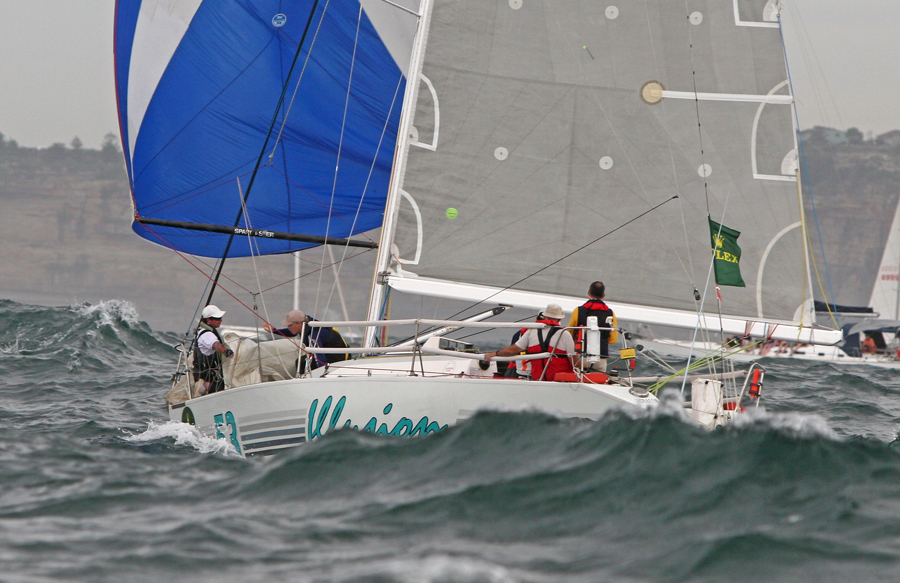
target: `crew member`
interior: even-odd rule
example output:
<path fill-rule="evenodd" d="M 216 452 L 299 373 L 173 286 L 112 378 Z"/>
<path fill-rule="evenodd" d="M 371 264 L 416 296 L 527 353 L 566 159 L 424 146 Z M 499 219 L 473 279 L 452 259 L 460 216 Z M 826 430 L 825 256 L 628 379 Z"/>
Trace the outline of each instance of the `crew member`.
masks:
<path fill-rule="evenodd" d="M 282 323 L 283 328 L 277 329 L 268 324 L 264 324 L 263 328 L 274 334 L 289 338 L 296 337 L 303 332 L 302 343 L 307 346 L 325 348 L 346 348 L 348 345 L 339 332 L 335 328 L 303 326 L 307 323 L 316 320 L 308 316 L 302 310 L 291 310 Z M 350 359 L 350 355 L 345 353 L 339 354 L 316 354 L 313 364 L 313 370 L 328 363 L 345 361 Z M 304 372 L 305 363 L 301 363 L 299 372 Z"/>
<path fill-rule="evenodd" d="M 217 329 L 220 327 L 225 312 L 214 305 L 208 305 L 202 311 L 193 349 L 193 366 L 194 378 L 203 380 L 203 384 L 199 391 L 200 396 L 224 390 L 223 358 L 231 357 L 235 354 L 222 339 Z"/>
<path fill-rule="evenodd" d="M 861 344 L 862 352 L 872 354 L 876 353 L 878 349 L 877 345 L 873 336 L 864 332 L 865 338 Z"/>
<path fill-rule="evenodd" d="M 599 328 L 617 328 L 616 316 L 603 300 L 605 296 L 605 285 L 599 281 L 595 281 L 590 286 L 588 292 L 588 301 L 574 311 L 570 319 L 569 328 L 586 326 L 588 316 L 596 316 Z M 608 331 L 604 329 L 601 333 L 600 352 L 600 361 L 590 364 L 586 370 L 591 370 L 601 372 L 606 372 L 609 355 L 609 345 L 617 342 L 619 333 L 615 330 Z M 586 332 L 582 329 L 574 332 L 576 350 L 579 354 L 583 353 Z"/>
<path fill-rule="evenodd" d="M 559 323 L 564 315 L 561 307 L 556 304 L 549 304 L 539 317 L 536 322 L 550 325 L 550 329 L 529 329 L 513 344 L 498 351 L 487 353 L 484 359 L 489 360 L 496 356 L 504 357 L 517 355 L 524 351 L 531 354 L 548 352 L 552 354 L 549 358 L 531 360 L 532 365 L 531 378 L 535 380 L 544 380 L 553 381 L 558 373 L 567 372 L 574 372 L 575 356 L 575 347 L 573 338 L 569 332 L 559 327 Z"/>

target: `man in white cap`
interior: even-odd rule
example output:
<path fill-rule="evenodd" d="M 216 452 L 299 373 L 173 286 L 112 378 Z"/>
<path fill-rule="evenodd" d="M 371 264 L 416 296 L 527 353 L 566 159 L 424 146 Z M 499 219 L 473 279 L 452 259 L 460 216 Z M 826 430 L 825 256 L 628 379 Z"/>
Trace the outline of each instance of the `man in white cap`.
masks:
<path fill-rule="evenodd" d="M 551 327 L 547 330 L 535 329 L 530 329 L 513 344 L 496 352 L 487 353 L 484 359 L 489 360 L 495 356 L 505 357 L 518 355 L 523 351 L 533 354 L 548 352 L 552 355 L 549 359 L 532 359 L 532 379 L 553 381 L 558 372 L 574 372 L 575 356 L 575 346 L 573 337 L 568 331 L 559 327 L 559 322 L 564 316 L 562 308 L 556 304 L 549 304 L 545 310 L 538 317 L 537 322 L 547 324 Z"/>
<path fill-rule="evenodd" d="M 262 327 L 275 335 L 289 338 L 299 336 L 303 330 L 302 342 L 307 346 L 330 348 L 346 348 L 347 344 L 341 335 L 335 328 L 321 327 L 312 328 L 307 325 L 304 331 L 304 324 L 315 320 L 300 310 L 291 310 L 282 323 L 283 328 L 277 329 L 267 323 Z M 350 354 L 316 354 L 313 363 L 313 370 L 328 363 L 344 361 L 350 358 Z M 305 363 L 301 363 L 300 373 L 305 370 Z"/>
<path fill-rule="evenodd" d="M 224 390 L 223 357 L 231 357 L 235 354 L 222 339 L 217 330 L 220 326 L 225 312 L 214 305 L 208 305 L 202 310 L 193 352 L 194 377 L 203 380 L 203 385 L 200 391 L 200 396 Z"/>

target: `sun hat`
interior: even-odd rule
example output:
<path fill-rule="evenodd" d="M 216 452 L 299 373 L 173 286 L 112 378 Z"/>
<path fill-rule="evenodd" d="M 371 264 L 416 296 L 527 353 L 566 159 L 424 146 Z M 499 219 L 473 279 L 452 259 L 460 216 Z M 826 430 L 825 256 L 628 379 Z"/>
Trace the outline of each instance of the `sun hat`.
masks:
<path fill-rule="evenodd" d="M 557 304 L 550 303 L 547 307 L 543 312 L 544 318 L 551 319 L 560 320 L 564 317 L 564 313 L 561 307 Z"/>
<path fill-rule="evenodd" d="M 303 311 L 299 310 L 291 310 L 287 315 L 285 319 L 282 323 L 282 326 L 287 327 L 294 323 L 302 323 L 306 321 L 306 316 Z"/>
<path fill-rule="evenodd" d="M 217 306 L 213 305 L 208 305 L 204 307 L 201 313 L 201 317 L 205 319 L 211 318 L 220 319 L 223 317 L 226 312 L 224 310 L 220 310 Z"/>

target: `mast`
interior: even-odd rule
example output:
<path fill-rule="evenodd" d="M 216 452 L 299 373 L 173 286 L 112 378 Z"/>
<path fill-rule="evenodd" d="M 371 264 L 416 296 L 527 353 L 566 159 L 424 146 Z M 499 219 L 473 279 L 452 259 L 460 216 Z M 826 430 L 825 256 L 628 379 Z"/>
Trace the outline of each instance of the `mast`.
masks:
<path fill-rule="evenodd" d="M 407 79 L 396 148 L 389 189 L 385 207 L 384 218 L 376 261 L 366 319 L 372 321 L 380 319 L 381 313 L 381 305 L 385 298 L 387 281 L 383 275 L 389 268 L 400 198 L 410 141 L 410 133 L 418 95 L 419 77 L 424 61 L 424 56 L 433 4 L 433 0 L 421 0 L 416 37 L 413 46 Z M 370 326 L 365 329 L 363 347 L 370 347 L 374 345 L 376 327 Z"/>

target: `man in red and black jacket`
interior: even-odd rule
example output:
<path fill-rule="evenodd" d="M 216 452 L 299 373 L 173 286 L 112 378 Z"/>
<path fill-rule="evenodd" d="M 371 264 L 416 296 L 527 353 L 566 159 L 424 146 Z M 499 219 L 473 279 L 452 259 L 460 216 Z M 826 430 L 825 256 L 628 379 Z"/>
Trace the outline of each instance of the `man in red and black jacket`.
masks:
<path fill-rule="evenodd" d="M 568 327 L 585 327 L 589 316 L 596 316 L 599 328 L 617 328 L 617 322 L 614 312 L 604 303 L 605 291 L 605 285 L 599 281 L 594 281 L 588 291 L 588 301 L 573 311 Z M 618 342 L 618 331 L 601 331 L 600 361 L 590 365 L 591 370 L 602 372 L 606 372 L 609 353 L 609 345 Z M 582 354 L 584 346 L 584 330 L 576 330 L 572 332 L 575 339 L 576 353 Z"/>

